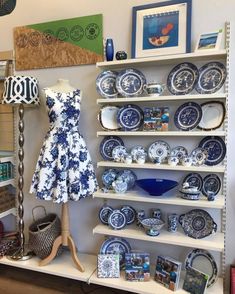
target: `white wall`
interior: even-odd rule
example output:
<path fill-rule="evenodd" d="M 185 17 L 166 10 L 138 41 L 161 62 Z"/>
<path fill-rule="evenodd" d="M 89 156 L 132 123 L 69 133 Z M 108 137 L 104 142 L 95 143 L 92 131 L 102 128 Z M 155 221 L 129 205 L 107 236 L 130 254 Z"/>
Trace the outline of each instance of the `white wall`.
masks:
<path fill-rule="evenodd" d="M 13 38 L 12 29 L 17 26 L 76 17 L 100 13 L 103 13 L 104 37 L 114 38 L 115 50 L 127 50 L 130 57 L 131 39 L 131 7 L 151 3 L 155 1 L 121 0 L 116 1 L 104 0 L 95 1 L 91 0 L 70 0 L 64 1 L 60 0 L 54 1 L 43 0 L 39 1 L 23 0 L 17 2 L 17 6 L 13 13 L 0 19 L 0 51 L 13 49 Z M 82 109 L 80 129 L 84 136 L 94 162 L 99 159 L 98 149 L 99 141 L 96 137 L 96 132 L 99 127 L 96 119 L 97 109 L 96 102 L 97 94 L 95 88 L 95 79 L 99 72 L 93 65 L 62 68 L 43 69 L 24 72 L 21 74 L 29 74 L 37 77 L 40 83 L 40 89 L 54 84 L 58 78 L 69 79 L 72 85 L 83 90 L 84 95 L 82 103 Z M 39 151 L 46 131 L 48 127 L 48 120 L 43 102 L 41 107 L 26 110 L 25 119 L 25 215 L 26 227 L 32 221 L 31 210 L 35 205 L 45 205 L 48 211 L 54 211 L 60 214 L 60 205 L 36 200 L 33 195 L 27 194 Z M 71 230 L 79 250 L 85 252 L 98 252 L 102 239 L 92 235 L 92 228 L 97 222 L 97 210 L 101 205 L 100 201 L 89 199 L 70 203 Z M 193 49 L 199 33 L 213 31 L 224 26 L 225 21 L 234 21 L 235 0 L 194 0 L 192 18 L 192 46 Z M 233 128 L 235 124 L 235 103 L 233 97 L 235 93 L 233 83 L 231 83 L 231 92 L 229 104 L 230 122 L 228 154 L 229 158 L 228 174 L 227 219 L 226 257 L 227 265 L 235 261 L 235 255 L 234 250 L 235 238 L 233 226 L 235 222 L 235 204 L 233 193 L 235 186 L 235 176 L 232 163 L 235 157 L 232 149 L 235 139 Z M 235 76 L 234 70 L 235 66 L 232 54 L 231 59 L 231 66 L 232 82 Z M 156 247 L 141 243 L 137 246 L 147 246 L 144 248 L 154 251 Z M 165 253 L 165 246 L 157 246 L 158 252 Z M 174 255 L 174 247 L 170 246 L 168 251 Z M 235 48 L 235 40 L 231 49 Z M 180 250 L 176 257 L 181 256 Z"/>

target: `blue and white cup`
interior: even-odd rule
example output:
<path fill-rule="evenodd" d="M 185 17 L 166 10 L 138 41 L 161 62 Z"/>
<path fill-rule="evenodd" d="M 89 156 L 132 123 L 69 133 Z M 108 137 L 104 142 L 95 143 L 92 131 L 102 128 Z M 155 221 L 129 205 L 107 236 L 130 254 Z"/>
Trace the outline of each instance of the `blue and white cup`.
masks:
<path fill-rule="evenodd" d="M 140 221 L 145 218 L 145 211 L 143 210 L 138 210 L 136 213 L 137 226 L 142 227 L 142 223 L 141 225 Z"/>
<path fill-rule="evenodd" d="M 129 164 L 133 163 L 132 162 L 132 155 L 130 154 L 126 154 L 124 157 L 124 163 Z"/>
<path fill-rule="evenodd" d="M 161 158 L 160 157 L 156 157 L 154 160 L 154 162 L 156 165 L 160 165 L 161 163 Z"/>
<path fill-rule="evenodd" d="M 168 159 L 168 164 L 171 166 L 176 166 L 179 162 L 179 160 L 177 156 L 169 156 Z"/>
<path fill-rule="evenodd" d="M 169 214 L 168 217 L 168 231 L 173 233 L 177 232 L 178 225 L 178 221 L 179 217 L 177 214 L 173 213 L 174 214 Z"/>
<path fill-rule="evenodd" d="M 184 156 L 182 159 L 182 165 L 187 167 L 191 166 L 193 161 L 191 157 L 189 156 Z"/>
<path fill-rule="evenodd" d="M 212 191 L 207 191 L 207 197 L 208 201 L 214 201 L 215 199 L 215 193 Z"/>
<path fill-rule="evenodd" d="M 146 160 L 146 156 L 143 154 L 139 155 L 136 157 L 136 162 L 139 164 L 144 164 Z"/>
<path fill-rule="evenodd" d="M 159 209 L 153 209 L 152 212 L 152 217 L 155 218 L 159 219 L 160 221 L 161 217 L 161 210 Z"/>

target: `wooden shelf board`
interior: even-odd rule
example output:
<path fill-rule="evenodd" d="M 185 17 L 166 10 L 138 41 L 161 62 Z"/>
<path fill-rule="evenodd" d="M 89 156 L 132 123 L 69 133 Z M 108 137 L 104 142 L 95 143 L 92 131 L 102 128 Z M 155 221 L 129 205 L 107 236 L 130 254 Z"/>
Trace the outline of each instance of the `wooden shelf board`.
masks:
<path fill-rule="evenodd" d="M 119 103 L 123 103 L 144 102 L 152 102 L 171 101 L 175 101 L 180 100 L 180 101 L 184 100 L 188 101 L 189 100 L 203 100 L 222 99 L 226 99 L 227 95 L 224 93 L 217 93 L 213 94 L 208 94 L 202 95 L 202 94 L 182 95 L 165 95 L 154 97 L 148 97 L 150 96 L 142 97 L 131 97 L 111 98 L 103 98 L 97 99 L 97 104 L 102 104 Z"/>
<path fill-rule="evenodd" d="M 3 264 L 16 267 L 35 271 L 44 273 L 73 279 L 82 281 L 87 282 L 89 278 L 96 269 L 97 261 L 97 257 L 94 255 L 82 254 L 78 253 L 78 257 L 81 262 L 85 268 L 85 272 L 80 272 L 75 266 L 73 262 L 71 257 L 70 252 L 63 252 L 61 256 L 56 257 L 51 263 L 45 266 L 39 266 L 38 264 L 40 260 L 39 258 L 35 257 L 25 261 L 14 261 L 10 260 L 5 257 L 0 259 L 0 263 Z"/>
<path fill-rule="evenodd" d="M 10 180 L 2 181 L 0 183 L 0 187 L 5 187 L 3 186 L 11 185 L 15 186 L 15 179 L 8 179 Z"/>
<path fill-rule="evenodd" d="M 198 166 L 193 166 L 187 167 L 178 165 L 173 167 L 167 164 L 163 164 L 157 165 L 153 163 L 148 163 L 142 164 L 134 163 L 128 164 L 124 163 L 120 163 L 112 161 L 101 161 L 97 163 L 98 168 L 99 167 L 109 167 L 124 168 L 145 169 L 151 169 L 179 171 L 184 171 L 205 172 L 210 172 L 212 171 L 216 173 L 224 173 L 225 169 L 225 166 Z"/>
<path fill-rule="evenodd" d="M 183 232 L 179 231 L 175 233 L 170 233 L 163 229 L 161 231 L 159 236 L 155 237 L 149 236 L 145 233 L 143 229 L 139 229 L 134 225 L 128 226 L 121 230 L 113 230 L 108 226 L 100 224 L 93 229 L 93 233 L 96 234 L 108 235 L 117 237 L 126 238 L 145 241 L 150 242 L 168 244 L 186 247 L 194 248 L 198 248 L 208 250 L 212 250 L 222 252 L 224 249 L 224 234 L 219 232 L 205 238 L 201 239 L 194 239 L 186 236 Z"/>
<path fill-rule="evenodd" d="M 217 60 L 221 59 L 225 59 L 227 55 L 227 53 L 226 49 L 222 49 L 217 51 L 211 52 L 197 52 L 181 54 L 176 54 L 161 56 L 151 57 L 141 58 L 129 59 L 117 61 L 111 61 L 99 62 L 95 65 L 100 69 L 111 68 L 123 68 L 133 66 L 133 67 L 140 66 L 150 66 L 156 64 L 160 65 L 161 64 L 167 64 L 178 63 L 182 61 L 199 60 L 212 60 L 216 58 Z"/>
<path fill-rule="evenodd" d="M 156 282 L 152 276 L 149 282 L 133 282 L 125 280 L 124 276 L 124 272 L 121 273 L 121 277 L 119 278 L 110 278 L 106 279 L 97 277 L 97 272 L 95 272 L 92 276 L 89 281 L 91 283 L 122 290 L 134 293 L 145 294 L 154 294 L 152 293 L 166 294 L 175 293 L 170 290 L 166 288 L 162 285 Z M 223 279 L 219 278 L 215 284 L 211 287 L 207 289 L 206 293 L 209 294 L 223 294 Z M 179 294 L 186 294 L 189 293 L 182 289 L 183 283 L 183 278 L 180 279 L 178 291 L 177 289 L 176 293 Z M 184 273 L 180 275 L 184 277 Z"/>
<path fill-rule="evenodd" d="M 131 191 L 123 194 L 119 194 L 114 192 L 111 192 L 105 193 L 100 190 L 93 194 L 93 198 L 98 198 L 102 199 L 115 200 L 130 201 L 137 202 L 152 203 L 172 205 L 185 206 L 193 207 L 208 208 L 223 209 L 225 205 L 225 202 L 224 195 L 217 195 L 215 201 L 212 202 L 207 200 L 203 195 L 200 199 L 201 200 L 194 201 L 186 200 L 179 197 L 173 196 L 150 196 L 147 194 L 142 193 L 139 191 Z"/>
<path fill-rule="evenodd" d="M 225 136 L 225 131 L 176 131 L 128 131 L 97 131 L 97 136 L 144 136 L 142 137 L 149 136 L 161 136 L 180 137 L 195 137 L 214 136 L 218 136 L 222 137 Z"/>
<path fill-rule="evenodd" d="M 1 61 L 8 60 L 13 60 L 14 58 L 13 50 L 8 50 L 10 51 L 0 51 L 0 59 Z"/>
<path fill-rule="evenodd" d="M 16 208 L 12 208 L 8 210 L 0 213 L 0 219 L 11 214 L 15 215 L 16 217 Z"/>

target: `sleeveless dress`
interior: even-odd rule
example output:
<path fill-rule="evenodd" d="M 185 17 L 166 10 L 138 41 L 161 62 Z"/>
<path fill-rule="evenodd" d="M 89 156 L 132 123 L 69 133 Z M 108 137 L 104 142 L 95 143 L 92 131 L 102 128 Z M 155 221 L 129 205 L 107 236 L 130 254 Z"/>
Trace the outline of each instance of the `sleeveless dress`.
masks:
<path fill-rule="evenodd" d="M 30 189 L 30 193 L 35 193 L 37 198 L 47 200 L 51 200 L 56 203 L 66 202 L 70 200 L 76 201 L 91 195 L 97 190 L 97 182 L 90 156 L 84 140 L 82 136 L 79 132 L 80 102 L 81 102 L 80 90 L 76 90 L 66 93 L 59 93 L 48 88 L 45 89 L 46 99 L 50 124 L 50 128 L 46 135 L 43 145 L 41 149 Z"/>

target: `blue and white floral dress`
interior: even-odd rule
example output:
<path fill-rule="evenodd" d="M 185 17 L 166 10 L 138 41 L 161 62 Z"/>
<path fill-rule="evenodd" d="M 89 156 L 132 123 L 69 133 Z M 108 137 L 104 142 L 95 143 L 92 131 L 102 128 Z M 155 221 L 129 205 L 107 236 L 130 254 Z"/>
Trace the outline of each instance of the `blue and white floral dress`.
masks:
<path fill-rule="evenodd" d="M 92 195 L 97 188 L 97 182 L 90 156 L 84 140 L 79 131 L 80 103 L 81 101 L 80 90 L 75 90 L 68 93 L 57 93 L 48 88 L 45 89 L 46 101 L 50 123 L 50 128 L 46 136 L 40 152 L 35 172 L 33 176 L 30 192 L 35 193 L 37 198 L 47 200 L 52 200 L 57 203 L 66 202 L 70 200 L 76 201 L 82 198 Z"/>

